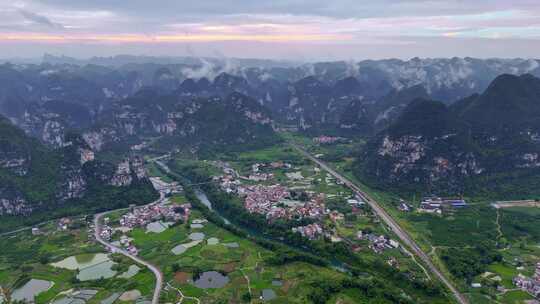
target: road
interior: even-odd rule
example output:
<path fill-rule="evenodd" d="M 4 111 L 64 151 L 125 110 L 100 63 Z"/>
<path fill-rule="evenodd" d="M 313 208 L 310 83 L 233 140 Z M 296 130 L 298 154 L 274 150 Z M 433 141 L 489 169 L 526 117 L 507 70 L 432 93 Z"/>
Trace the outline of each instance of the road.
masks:
<path fill-rule="evenodd" d="M 9 235 L 18 233 L 23 231 L 30 230 L 35 227 L 40 227 L 52 222 L 54 221 L 47 221 L 45 222 L 39 223 L 32 226 L 29 226 L 6 232 L 2 233 L 0 233 L 0 237 L 7 236 Z"/>
<path fill-rule="evenodd" d="M 30 230 L 33 228 L 38 228 L 54 222 L 58 221 L 58 219 L 53 219 L 55 220 L 48 220 L 43 222 L 37 223 L 31 226 L 22 227 L 15 230 L 0 233 L 0 237 L 6 236 L 14 234 L 25 231 Z M 77 218 L 84 218 L 82 217 L 88 216 L 88 214 L 84 214 L 76 217 Z"/>
<path fill-rule="evenodd" d="M 171 171 L 169 167 L 165 164 L 162 162 L 158 160 L 156 160 L 155 163 L 159 165 L 163 170 L 165 170 L 166 173 L 171 173 Z"/>
<path fill-rule="evenodd" d="M 156 157 L 152 158 L 147 160 L 147 162 L 153 162 L 157 161 L 171 157 L 171 154 L 169 153 Z"/>
<path fill-rule="evenodd" d="M 94 217 L 95 233 L 95 239 L 101 244 L 115 253 L 119 253 L 146 267 L 151 270 L 154 274 L 156 278 L 156 283 L 152 300 L 152 304 L 159 304 L 159 299 L 163 285 L 163 274 L 160 269 L 146 261 L 145 261 L 138 257 L 131 254 L 125 250 L 114 245 L 102 239 L 100 235 L 101 229 L 101 218 L 105 215 L 118 210 L 114 210 L 96 214 Z M 165 196 L 160 192 L 160 199 L 152 203 L 158 203 L 162 201 Z"/>
<path fill-rule="evenodd" d="M 374 211 L 392 230 L 401 240 L 405 244 L 426 264 L 429 269 L 451 292 L 457 301 L 461 304 L 468 304 L 468 300 L 457 290 L 452 283 L 434 264 L 430 258 L 419 246 L 413 239 L 377 202 L 355 184 L 322 161 L 313 156 L 297 144 L 290 143 L 291 146 L 300 152 L 304 156 L 320 166 L 323 169 L 342 182 L 366 202 Z"/>

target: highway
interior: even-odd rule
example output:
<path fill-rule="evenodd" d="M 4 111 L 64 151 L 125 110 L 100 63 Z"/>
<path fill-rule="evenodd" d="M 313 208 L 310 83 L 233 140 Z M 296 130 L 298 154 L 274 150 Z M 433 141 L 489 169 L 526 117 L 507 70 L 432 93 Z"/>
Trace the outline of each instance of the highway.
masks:
<path fill-rule="evenodd" d="M 131 254 L 125 250 L 114 245 L 102 239 L 100 235 L 101 229 L 101 220 L 105 215 L 118 210 L 113 210 L 94 215 L 94 220 L 95 230 L 94 232 L 96 240 L 101 244 L 112 251 L 112 252 L 119 253 L 146 267 L 151 270 L 154 274 L 156 278 L 156 283 L 152 300 L 152 304 L 158 304 L 161 291 L 163 287 L 163 274 L 160 269 L 146 261 L 145 261 L 138 257 Z M 152 203 L 158 203 L 162 201 L 165 196 L 160 192 L 160 198 Z"/>
<path fill-rule="evenodd" d="M 290 143 L 291 146 L 300 152 L 304 156 L 320 166 L 323 169 L 342 182 L 366 202 L 374 211 L 392 230 L 401 240 L 405 244 L 426 264 L 428 268 L 451 292 L 457 301 L 461 304 L 468 304 L 468 300 L 457 290 L 452 283 L 434 264 L 430 258 L 419 246 L 413 239 L 378 203 L 351 181 L 339 173 L 322 161 L 316 158 L 297 144 Z"/>

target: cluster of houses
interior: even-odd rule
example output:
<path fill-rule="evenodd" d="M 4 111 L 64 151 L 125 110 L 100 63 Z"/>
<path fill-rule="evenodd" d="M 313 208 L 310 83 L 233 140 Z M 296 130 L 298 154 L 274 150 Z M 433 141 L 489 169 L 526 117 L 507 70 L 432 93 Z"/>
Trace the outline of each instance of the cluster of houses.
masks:
<path fill-rule="evenodd" d="M 214 177 L 214 180 L 221 180 L 223 190 L 229 193 L 234 192 L 236 187 L 241 182 L 236 178 L 257 182 L 266 181 L 274 178 L 274 174 L 270 172 L 264 172 L 264 169 L 279 169 L 283 168 L 288 169 L 292 167 L 292 165 L 281 161 L 266 163 L 256 163 L 251 166 L 251 170 L 250 174 L 246 176 L 242 176 L 227 163 L 219 161 L 214 164 L 223 169 L 225 175 L 220 177 Z"/>
<path fill-rule="evenodd" d="M 189 217 L 191 206 L 191 204 L 187 203 L 179 206 L 173 205 L 157 204 L 153 204 L 137 208 L 134 208 L 129 212 L 121 217 L 119 221 L 121 226 L 131 228 L 144 226 L 151 222 L 162 220 L 173 222 L 177 222 L 181 220 L 186 222 Z"/>
<path fill-rule="evenodd" d="M 103 226 L 100 232 L 100 237 L 106 241 L 110 241 L 116 229 L 117 230 L 124 232 L 136 227 L 143 227 L 152 222 L 163 220 L 169 222 L 177 222 L 181 220 L 187 223 L 192 205 L 188 203 L 179 206 L 173 205 L 168 205 L 161 203 L 157 203 L 141 207 L 131 207 L 131 211 L 121 216 L 119 222 L 121 227 L 113 229 L 108 225 L 109 219 L 105 217 Z M 138 250 L 132 242 L 132 240 L 125 235 L 122 235 L 119 241 L 112 243 L 123 248 L 131 254 L 134 255 L 138 255 Z"/>
<path fill-rule="evenodd" d="M 122 247 L 131 254 L 136 256 L 137 254 L 138 256 L 138 250 L 132 242 L 132 239 L 131 239 L 124 235 L 122 235 L 119 241 L 115 242 L 112 243 L 118 247 Z M 108 225 L 109 219 L 110 218 L 105 218 L 105 223 L 99 232 L 100 237 L 104 240 L 106 241 L 110 241 L 111 240 L 115 230 Z M 116 251 L 113 249 L 109 248 L 107 249 L 111 251 L 114 253 Z"/>
<path fill-rule="evenodd" d="M 240 186 L 238 189 L 238 194 L 245 197 L 244 204 L 245 208 L 251 213 L 268 214 L 270 210 L 277 206 L 279 202 L 289 196 L 290 194 L 286 187 L 278 185 L 267 186 L 261 185 L 250 185 L 246 186 Z"/>
<path fill-rule="evenodd" d="M 244 184 L 242 180 L 264 181 L 273 177 L 272 171 L 264 169 L 291 169 L 293 165 L 280 161 L 268 163 L 256 163 L 251 166 L 250 175 L 246 177 L 242 176 L 226 163 L 221 162 L 215 164 L 223 169 L 224 175 L 214 177 L 214 181 L 218 182 L 223 191 L 237 195 L 243 199 L 245 208 L 248 212 L 264 215 L 269 222 L 278 219 L 295 219 L 308 218 L 321 220 L 327 216 L 334 222 L 344 220 L 344 214 L 327 209 L 325 205 L 325 195 L 315 193 L 311 191 L 299 192 L 292 188 L 278 184 Z M 333 239 L 338 239 L 324 233 L 322 221 L 308 225 L 292 228 L 292 232 L 297 232 L 309 239 L 315 239 L 321 236 L 327 236 Z M 287 172 L 286 176 L 291 180 L 303 180 L 302 172 Z M 358 199 L 352 198 L 346 202 L 355 208 L 359 208 L 366 203 Z"/>
<path fill-rule="evenodd" d="M 252 165 L 252 172 L 256 173 L 265 168 L 276 169 L 289 169 L 293 166 L 291 164 L 283 162 L 284 161 L 275 161 L 277 162 L 263 163 L 256 163 Z"/>
<path fill-rule="evenodd" d="M 372 233 L 365 233 L 362 231 L 358 231 L 357 236 L 358 240 L 368 240 L 370 243 L 369 248 L 373 250 L 373 251 L 377 253 L 381 253 L 388 249 L 392 249 L 399 248 L 399 242 L 393 240 L 386 236 L 382 235 L 378 236 Z"/>
<path fill-rule="evenodd" d="M 128 238 L 126 235 L 122 235 L 120 238 L 119 242 L 120 246 L 121 246 L 127 250 L 130 254 L 137 256 L 138 254 L 138 250 L 132 242 L 132 239 Z"/>
<path fill-rule="evenodd" d="M 367 204 L 366 203 L 361 197 L 360 197 L 356 195 L 351 197 L 346 200 L 348 205 L 360 208 L 361 207 Z"/>
<path fill-rule="evenodd" d="M 240 181 L 241 177 L 231 167 L 221 164 L 225 174 L 222 176 L 214 177 L 214 180 L 219 182 L 222 190 L 228 193 L 233 193 L 238 195 L 244 199 L 244 207 L 251 213 L 256 213 L 264 215 L 267 219 L 271 220 L 281 218 L 287 219 L 308 217 L 311 218 L 317 218 L 327 213 L 324 203 L 324 197 L 320 196 L 312 196 L 308 201 L 298 201 L 291 198 L 291 192 L 288 187 L 280 185 L 245 185 Z M 292 165 L 282 162 L 274 162 L 267 164 L 263 164 L 259 163 L 252 165 L 252 173 L 261 176 L 261 168 L 265 167 L 278 168 L 290 168 Z"/>
<path fill-rule="evenodd" d="M 227 193 L 238 193 L 238 188 L 240 184 L 241 186 L 241 181 L 235 178 L 232 174 L 226 174 L 222 176 L 214 176 L 213 179 L 215 182 L 219 182 L 221 189 Z"/>
<path fill-rule="evenodd" d="M 344 214 L 339 212 L 335 210 L 334 210 L 330 212 L 329 211 L 328 215 L 331 221 L 336 222 L 344 220 Z"/>
<path fill-rule="evenodd" d="M 513 279 L 514 284 L 519 288 L 537 298 L 540 298 L 540 262 L 536 264 L 536 269 L 534 275 L 530 278 L 523 275 L 521 273 Z"/>
<path fill-rule="evenodd" d="M 64 217 L 65 218 L 61 218 L 57 223 L 57 226 L 58 230 L 64 231 L 68 230 L 69 226 L 72 224 L 72 220 L 70 218 Z"/>
<path fill-rule="evenodd" d="M 335 137 L 323 135 L 321 135 L 321 136 L 313 138 L 313 142 L 317 144 L 332 144 L 338 142 L 345 140 L 344 139 L 340 137 Z"/>
<path fill-rule="evenodd" d="M 237 193 L 244 198 L 244 207 L 251 213 L 256 213 L 264 215 L 270 220 L 281 218 L 289 219 L 296 218 L 318 218 L 327 213 L 324 204 L 324 199 L 321 195 L 312 197 L 306 202 L 291 200 L 291 194 L 288 188 L 280 185 L 264 186 L 266 185 L 239 185 Z"/>
<path fill-rule="evenodd" d="M 253 173 L 249 175 L 246 179 L 257 182 L 270 180 L 271 179 L 274 177 L 274 174 L 272 173 L 256 172 L 258 173 Z"/>
<path fill-rule="evenodd" d="M 251 213 L 256 213 L 264 215 L 268 220 L 281 219 L 306 218 L 318 218 L 328 213 L 324 204 L 324 196 L 311 194 L 308 199 L 299 201 L 292 197 L 291 192 L 289 188 L 278 184 L 272 185 L 246 185 L 241 182 L 241 179 L 248 179 L 254 181 L 266 180 L 268 176 L 272 176 L 272 173 L 265 173 L 260 171 L 266 168 L 272 169 L 291 168 L 293 165 L 280 161 L 268 163 L 256 163 L 251 166 L 251 175 L 248 177 L 242 177 L 226 163 L 217 164 L 224 170 L 224 175 L 213 178 L 219 183 L 222 190 L 228 193 L 232 193 L 244 198 L 244 207 Z"/>
<path fill-rule="evenodd" d="M 292 228 L 292 232 L 300 233 L 302 236 L 311 240 L 317 239 L 319 237 L 323 235 L 323 228 L 318 223 L 315 223 L 304 226 L 296 227 Z"/>
<path fill-rule="evenodd" d="M 110 241 L 112 237 L 114 231 L 111 227 L 106 224 L 105 223 L 99 232 L 100 237 L 104 240 L 106 241 Z"/>
<path fill-rule="evenodd" d="M 240 178 L 246 179 L 257 182 L 262 181 L 266 181 L 271 179 L 274 177 L 274 173 L 262 172 L 262 170 L 266 168 L 275 169 L 279 169 L 283 168 L 288 169 L 292 167 L 292 165 L 281 161 L 266 163 L 256 163 L 252 165 L 252 171 L 250 175 L 246 177 L 240 176 Z"/>
<path fill-rule="evenodd" d="M 420 206 L 418 210 L 422 212 L 442 214 L 442 210 L 446 208 L 462 208 L 467 207 L 466 201 L 460 198 L 444 198 L 433 196 L 429 196 L 431 197 L 426 197 L 421 200 Z"/>

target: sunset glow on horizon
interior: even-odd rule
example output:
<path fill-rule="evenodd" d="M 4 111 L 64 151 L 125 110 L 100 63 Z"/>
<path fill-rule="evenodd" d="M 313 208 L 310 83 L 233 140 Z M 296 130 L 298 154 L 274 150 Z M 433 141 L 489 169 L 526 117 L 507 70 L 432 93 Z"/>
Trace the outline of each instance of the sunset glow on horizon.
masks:
<path fill-rule="evenodd" d="M 7 41 L 23 41 L 30 42 L 34 41 L 45 42 L 97 42 L 120 43 L 150 43 L 193 42 L 232 41 L 249 41 L 272 42 L 297 42 L 320 41 L 339 41 L 350 40 L 354 37 L 350 35 L 324 34 L 319 35 L 315 34 L 287 34 L 245 35 L 239 34 L 235 35 L 227 34 L 194 34 L 172 35 L 157 35 L 155 36 L 141 35 L 49 35 L 28 33 L 20 34 L 8 34 L 0 33 L 0 40 Z"/>
<path fill-rule="evenodd" d="M 182 52 L 203 51 L 205 55 L 232 52 L 238 56 L 265 57 L 280 58 L 294 50 L 294 56 L 303 58 L 384 57 L 406 57 L 415 54 L 435 57 L 450 54 L 449 46 L 454 46 L 456 41 L 466 39 L 466 46 L 451 53 L 463 56 L 537 56 L 533 46 L 540 46 L 540 1 L 518 0 L 512 2 L 501 0 L 485 1 L 463 4 L 450 0 L 431 0 L 427 3 L 414 0 L 382 0 L 377 2 L 357 0 L 341 0 L 331 3 L 321 0 L 313 0 L 308 4 L 300 0 L 283 0 L 252 2 L 244 0 L 233 0 L 217 3 L 164 0 L 156 4 L 141 0 L 134 0 L 127 3 L 104 0 L 83 1 L 61 0 L 19 0 L 0 4 L 0 43 L 11 56 L 35 56 L 47 52 L 66 52 L 73 56 L 83 56 L 93 53 L 113 54 L 121 52 L 134 53 L 162 54 L 168 51 Z M 106 49 L 99 48 L 99 44 L 118 47 Z M 258 42 L 266 45 L 256 48 Z M 81 49 L 81 43 L 89 47 Z"/>

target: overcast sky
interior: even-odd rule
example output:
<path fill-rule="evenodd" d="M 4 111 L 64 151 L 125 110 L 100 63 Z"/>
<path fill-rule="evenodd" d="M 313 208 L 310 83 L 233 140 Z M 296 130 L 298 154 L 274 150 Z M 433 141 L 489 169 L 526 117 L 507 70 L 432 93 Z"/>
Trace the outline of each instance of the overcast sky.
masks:
<path fill-rule="evenodd" d="M 427 57 L 517 57 L 540 58 L 540 0 L 274 0 L 270 1 L 260 0 L 85 0 L 4 0 L 0 5 L 0 57 L 35 57 L 47 53 L 79 57 L 104 56 L 119 54 L 218 56 L 307 60 L 365 59 Z"/>

